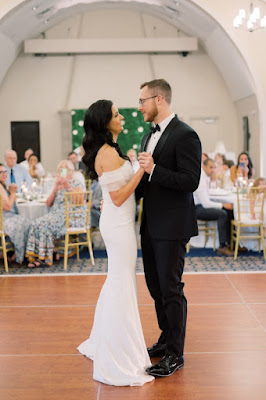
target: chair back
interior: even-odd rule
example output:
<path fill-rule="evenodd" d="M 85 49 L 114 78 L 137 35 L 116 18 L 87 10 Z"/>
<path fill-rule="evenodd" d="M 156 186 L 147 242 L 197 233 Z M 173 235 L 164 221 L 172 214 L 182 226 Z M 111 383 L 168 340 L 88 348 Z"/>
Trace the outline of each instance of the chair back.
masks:
<path fill-rule="evenodd" d="M 78 228 L 85 229 L 90 226 L 90 213 L 92 201 L 92 191 L 87 191 L 83 192 L 65 192 L 65 205 L 66 225 L 66 229 L 74 229 Z"/>
<path fill-rule="evenodd" d="M 7 245 L 5 237 L 4 229 L 3 216 L 3 211 L 2 196 L 0 193 L 0 248 L 3 252 L 3 257 L 4 261 L 5 271 L 8 272 L 8 268 L 7 251 L 14 251 L 13 243 L 9 242 L 10 245 L 8 249 L 7 250 Z"/>
<path fill-rule="evenodd" d="M 3 207 L 2 200 L 2 196 L 0 193 L 0 229 L 1 235 L 4 231 L 3 218 Z"/>
<path fill-rule="evenodd" d="M 237 188 L 237 217 L 238 221 L 247 224 L 251 225 L 256 224 L 263 222 L 264 208 L 265 198 L 266 192 L 266 188 L 260 187 L 253 187 L 249 188 Z"/>
<path fill-rule="evenodd" d="M 90 179 L 85 179 L 85 184 L 87 192 L 88 191 L 92 190 L 91 189 L 92 180 Z"/>

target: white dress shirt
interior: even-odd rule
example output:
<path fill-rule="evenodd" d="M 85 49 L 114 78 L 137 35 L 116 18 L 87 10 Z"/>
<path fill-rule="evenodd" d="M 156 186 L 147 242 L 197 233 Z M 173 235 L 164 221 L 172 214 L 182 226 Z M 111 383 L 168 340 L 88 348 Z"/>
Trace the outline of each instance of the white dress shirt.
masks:
<path fill-rule="evenodd" d="M 153 154 L 155 148 L 162 134 L 166 128 L 169 124 L 171 120 L 175 117 L 175 114 L 173 112 L 171 115 L 157 125 L 161 126 L 160 127 L 160 131 L 156 131 L 156 132 L 152 134 L 149 140 L 147 145 L 146 152 Z"/>
<path fill-rule="evenodd" d="M 210 179 L 207 175 L 203 169 L 201 171 L 201 175 L 199 185 L 196 191 L 193 193 L 195 206 L 201 204 L 203 208 L 213 208 L 222 209 L 223 205 L 224 204 L 214 201 L 210 200 L 209 191 L 208 191 L 210 180 Z"/>

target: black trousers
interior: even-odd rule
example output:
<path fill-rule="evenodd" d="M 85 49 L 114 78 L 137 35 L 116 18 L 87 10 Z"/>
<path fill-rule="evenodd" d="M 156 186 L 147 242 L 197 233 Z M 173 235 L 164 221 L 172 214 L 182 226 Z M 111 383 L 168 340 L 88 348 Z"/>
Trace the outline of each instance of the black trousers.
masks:
<path fill-rule="evenodd" d="M 182 276 L 184 268 L 184 259 L 186 251 L 186 244 L 189 240 L 174 240 L 170 241 L 164 240 L 152 239 L 146 225 L 143 229 L 141 236 L 141 242 L 145 276 L 147 285 L 151 295 L 155 302 L 158 324 L 162 332 L 158 342 L 166 344 L 166 354 L 178 357 L 183 356 L 185 338 L 187 314 L 187 302 L 183 290 L 184 284 L 182 281 Z"/>
<path fill-rule="evenodd" d="M 212 208 L 205 208 L 201 205 L 199 203 L 196 207 L 196 215 L 198 219 L 205 221 L 217 220 L 218 231 L 219 235 L 219 241 L 220 245 L 230 244 L 231 234 L 231 219 L 233 219 L 233 211 L 224 209 Z"/>

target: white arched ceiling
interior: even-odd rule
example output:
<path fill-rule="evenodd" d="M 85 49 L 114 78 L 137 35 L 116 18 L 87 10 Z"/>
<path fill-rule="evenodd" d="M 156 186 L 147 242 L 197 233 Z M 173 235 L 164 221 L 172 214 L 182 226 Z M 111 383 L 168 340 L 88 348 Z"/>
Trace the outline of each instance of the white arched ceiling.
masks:
<path fill-rule="evenodd" d="M 253 81 L 246 64 L 238 50 L 224 30 L 220 27 L 218 23 L 201 8 L 189 0 L 104 0 L 12 0 L 14 1 L 0 0 L 0 45 L 1 53 L 0 76 L 0 84 L 8 69 L 21 50 L 24 40 L 33 38 L 65 19 L 81 12 L 103 8 L 126 8 L 153 15 L 170 23 L 188 35 L 197 37 L 201 46 L 217 66 L 227 85 L 233 101 L 250 96 L 255 93 Z"/>

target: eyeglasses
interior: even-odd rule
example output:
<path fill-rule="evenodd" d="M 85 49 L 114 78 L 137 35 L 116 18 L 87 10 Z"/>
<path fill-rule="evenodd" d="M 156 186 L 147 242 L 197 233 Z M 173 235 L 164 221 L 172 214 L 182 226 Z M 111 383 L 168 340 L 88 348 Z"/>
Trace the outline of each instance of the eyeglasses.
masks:
<path fill-rule="evenodd" d="M 139 104 L 142 105 L 143 105 L 146 100 L 158 97 L 158 95 L 154 95 L 156 96 L 152 96 L 147 98 L 141 99 L 139 99 Z"/>
<path fill-rule="evenodd" d="M 6 174 L 7 172 L 7 170 L 3 170 L 5 171 L 0 171 L 0 174 Z"/>

